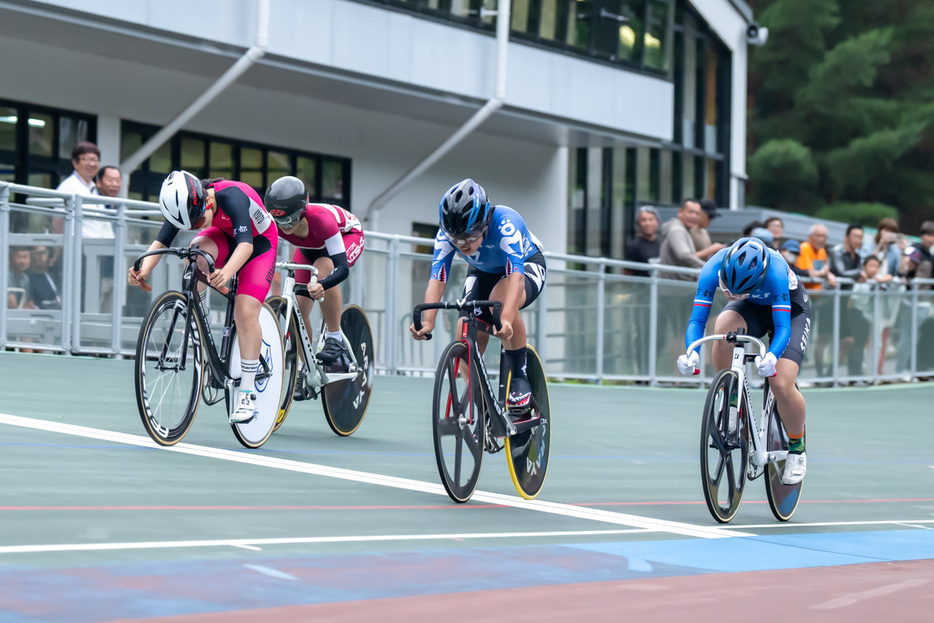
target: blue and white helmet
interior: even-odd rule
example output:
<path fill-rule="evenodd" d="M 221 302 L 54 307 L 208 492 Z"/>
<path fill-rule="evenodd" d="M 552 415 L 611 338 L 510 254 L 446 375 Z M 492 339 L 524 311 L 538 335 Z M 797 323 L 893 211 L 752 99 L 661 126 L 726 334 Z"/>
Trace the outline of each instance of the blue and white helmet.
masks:
<path fill-rule="evenodd" d="M 489 224 L 493 210 L 483 188 L 471 179 L 467 178 L 451 188 L 443 195 L 440 205 L 440 223 L 443 230 L 453 237 L 480 231 Z"/>
<path fill-rule="evenodd" d="M 769 268 L 769 252 L 764 243 L 756 238 L 747 237 L 737 240 L 727 251 L 722 260 L 719 274 L 721 283 L 730 293 L 737 295 L 752 293 L 765 279 Z"/>

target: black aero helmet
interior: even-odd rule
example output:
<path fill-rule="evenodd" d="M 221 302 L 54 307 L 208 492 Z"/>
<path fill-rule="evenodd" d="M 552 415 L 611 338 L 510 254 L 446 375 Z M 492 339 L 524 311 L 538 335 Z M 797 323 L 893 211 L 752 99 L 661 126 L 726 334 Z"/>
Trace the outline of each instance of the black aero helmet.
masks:
<path fill-rule="evenodd" d="M 301 219 L 308 200 L 308 196 L 304 184 L 299 178 L 292 176 L 285 176 L 276 180 L 270 185 L 265 194 L 264 203 L 267 210 L 278 225 L 285 227 L 294 227 Z"/>
<path fill-rule="evenodd" d="M 443 230 L 453 237 L 479 231 L 486 227 L 490 221 L 493 211 L 483 188 L 471 179 L 467 178 L 451 188 L 443 195 L 440 205 L 440 223 Z"/>
<path fill-rule="evenodd" d="M 767 275 L 769 267 L 769 252 L 764 243 L 756 238 L 747 237 L 737 240 L 727 251 L 722 259 L 719 276 L 723 285 L 731 294 L 743 294 L 750 293 L 764 281 Z"/>

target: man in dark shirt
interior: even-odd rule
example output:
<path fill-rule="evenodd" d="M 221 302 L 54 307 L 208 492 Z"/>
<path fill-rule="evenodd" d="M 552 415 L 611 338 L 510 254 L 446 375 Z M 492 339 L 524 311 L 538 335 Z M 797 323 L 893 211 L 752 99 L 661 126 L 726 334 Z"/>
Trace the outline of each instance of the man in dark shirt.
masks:
<path fill-rule="evenodd" d="M 852 296 L 843 296 L 841 300 L 840 326 L 841 341 L 840 348 L 841 356 L 847 359 L 848 376 L 858 376 L 862 374 L 863 359 L 871 325 L 859 310 L 854 307 Z M 864 231 L 862 225 L 850 224 L 847 228 L 844 241 L 831 249 L 828 259 L 831 273 L 856 281 L 865 281 L 866 277 L 859 251 L 862 246 Z M 853 283 L 840 283 L 840 290 L 853 290 Z"/>
<path fill-rule="evenodd" d="M 636 222 L 639 233 L 626 245 L 625 260 L 629 261 L 645 263 L 660 256 L 661 241 L 656 234 L 659 224 L 659 218 L 656 209 L 651 206 L 641 206 L 638 212 Z M 644 270 L 630 270 L 626 269 L 624 274 L 647 277 L 651 274 Z"/>
<path fill-rule="evenodd" d="M 38 308 L 48 310 L 61 309 L 61 299 L 58 286 L 49 272 L 50 256 L 48 246 L 35 246 L 31 252 L 31 269 L 29 290 L 31 299 Z"/>

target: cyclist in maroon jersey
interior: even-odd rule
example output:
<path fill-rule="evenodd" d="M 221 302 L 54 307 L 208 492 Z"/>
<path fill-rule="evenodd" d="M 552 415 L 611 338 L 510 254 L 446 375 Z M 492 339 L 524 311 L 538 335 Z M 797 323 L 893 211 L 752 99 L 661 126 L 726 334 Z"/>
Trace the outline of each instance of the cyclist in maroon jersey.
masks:
<path fill-rule="evenodd" d="M 230 417 L 231 423 L 248 421 L 253 419 L 256 399 L 255 378 L 259 363 L 262 335 L 259 319 L 260 308 L 268 293 L 275 268 L 278 233 L 257 192 L 246 183 L 223 180 L 201 180 L 186 171 L 174 171 L 164 181 L 160 191 L 160 206 L 166 221 L 149 250 L 168 248 L 180 230 L 201 229 L 192 242 L 215 259 L 215 272 L 206 276 L 213 287 L 222 286 L 235 275 L 239 277 L 234 310 L 241 357 L 241 381 L 237 407 Z M 132 266 L 129 271 L 129 284 L 146 288 L 146 281 L 162 256 L 156 255 L 145 258 L 138 273 Z M 207 266 L 199 259 L 200 268 L 207 273 Z"/>
<path fill-rule="evenodd" d="M 317 354 L 317 359 L 328 366 L 336 363 L 344 349 L 340 328 L 342 304 L 341 290 L 337 286 L 347 278 L 349 271 L 364 250 L 364 239 L 362 226 L 355 215 L 335 205 L 309 203 L 305 186 L 298 177 L 286 176 L 273 182 L 265 194 L 265 205 L 279 229 L 279 236 L 296 247 L 292 262 L 314 265 L 323 276 L 313 288 L 307 288 L 311 275 L 310 271 L 296 271 L 296 282 L 298 299 L 306 324 L 310 328 L 310 315 L 315 300 L 319 300 L 326 327 L 325 347 Z"/>

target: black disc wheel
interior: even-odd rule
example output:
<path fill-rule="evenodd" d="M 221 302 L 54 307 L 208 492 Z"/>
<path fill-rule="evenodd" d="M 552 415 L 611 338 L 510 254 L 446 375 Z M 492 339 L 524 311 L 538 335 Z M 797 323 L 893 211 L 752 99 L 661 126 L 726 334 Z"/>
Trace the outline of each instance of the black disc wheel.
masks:
<path fill-rule="evenodd" d="M 135 357 L 135 388 L 140 417 L 149 436 L 160 445 L 169 446 L 176 444 L 186 435 L 194 420 L 198 408 L 204 373 L 202 341 L 198 323 L 190 319 L 190 310 L 185 295 L 175 290 L 164 293 L 153 302 L 140 328 Z"/>
<path fill-rule="evenodd" d="M 527 347 L 527 373 L 532 392 L 530 411 L 515 422 L 520 432 L 505 438 L 505 447 L 510 476 L 517 491 L 524 499 L 534 499 L 539 493 L 545 481 L 550 453 L 551 427 L 549 398 L 545 374 L 541 361 L 537 354 L 531 347 Z"/>
<path fill-rule="evenodd" d="M 465 503 L 472 495 L 478 483 L 484 451 L 485 417 L 477 373 L 471 367 L 466 344 L 454 341 L 444 351 L 436 372 L 433 396 L 433 433 L 436 462 L 444 488 L 454 502 Z"/>
<path fill-rule="evenodd" d="M 275 314 L 281 328 L 287 329 L 283 340 L 283 344 L 285 360 L 283 374 L 283 393 L 278 416 L 273 431 L 278 430 L 286 418 L 292 405 L 297 379 L 298 362 L 300 358 L 297 347 L 299 334 L 297 322 L 294 315 L 287 318 L 287 300 L 280 296 L 268 298 L 267 303 Z"/>
<path fill-rule="evenodd" d="M 341 312 L 341 329 L 351 348 L 356 363 L 351 365 L 345 356 L 339 372 L 345 370 L 356 374 L 351 378 L 334 381 L 325 385 L 322 391 L 322 404 L 326 419 L 330 427 L 337 435 L 348 436 L 354 433 L 361 424 L 368 408 L 375 372 L 375 353 L 371 329 L 364 311 L 358 305 L 348 305 Z M 326 373 L 331 371 L 336 368 L 325 368 Z"/>
<path fill-rule="evenodd" d="M 703 415 L 700 444 L 700 460 L 701 476 L 705 499 L 710 513 L 718 522 L 727 523 L 733 518 L 740 505 L 746 480 L 748 455 L 748 413 L 745 403 L 737 409 L 740 388 L 735 373 L 730 370 L 723 370 L 716 377 L 708 392 Z"/>
<path fill-rule="evenodd" d="M 768 464 L 766 483 L 766 489 L 769 505 L 774 516 L 780 521 L 788 521 L 794 513 L 799 503 L 803 480 L 795 485 L 786 485 L 781 482 L 781 478 L 785 465 L 785 459 Z M 777 408 L 773 406 L 772 412 L 769 418 L 766 450 L 770 452 L 779 451 L 787 451 L 789 440 Z M 765 392 L 767 405 L 769 393 L 767 384 Z"/>

